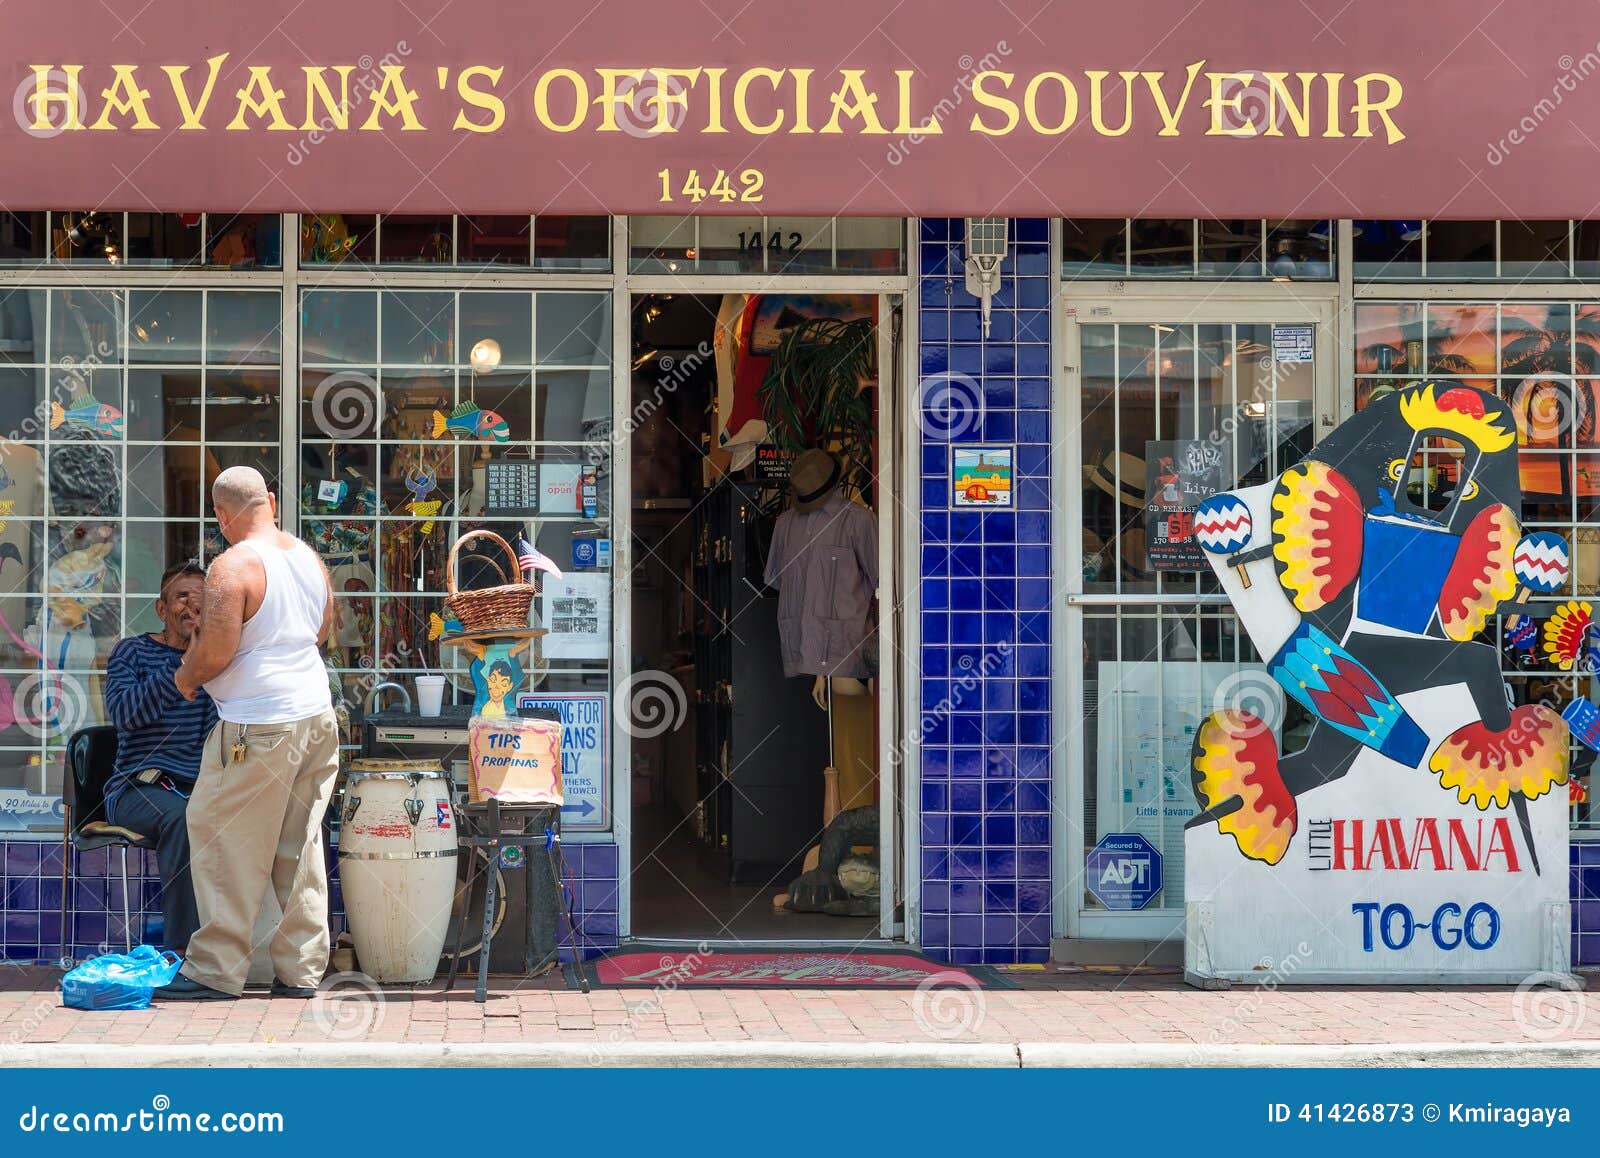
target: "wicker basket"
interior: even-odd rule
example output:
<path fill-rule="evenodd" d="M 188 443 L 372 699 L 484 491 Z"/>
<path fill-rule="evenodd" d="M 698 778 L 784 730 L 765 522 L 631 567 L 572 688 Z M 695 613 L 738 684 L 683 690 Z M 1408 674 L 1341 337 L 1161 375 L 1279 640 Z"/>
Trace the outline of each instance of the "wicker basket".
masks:
<path fill-rule="evenodd" d="M 520 563 L 514 551 L 502 537 L 489 530 L 472 530 L 458 538 L 452 547 L 447 566 L 447 584 L 446 607 L 460 623 L 464 634 L 475 635 L 522 632 L 527 630 L 530 609 L 537 588 L 531 583 L 513 581 L 511 575 L 521 576 Z M 511 563 L 511 573 L 490 559 L 504 582 L 500 585 L 472 590 L 460 590 L 457 581 L 457 565 L 460 551 L 467 542 L 479 538 L 491 540 L 501 548 Z"/>

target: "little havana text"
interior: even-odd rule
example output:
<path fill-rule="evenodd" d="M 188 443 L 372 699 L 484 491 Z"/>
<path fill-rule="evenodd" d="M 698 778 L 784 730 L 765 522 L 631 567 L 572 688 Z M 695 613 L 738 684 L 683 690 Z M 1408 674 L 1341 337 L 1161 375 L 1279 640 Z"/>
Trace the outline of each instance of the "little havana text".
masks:
<path fill-rule="evenodd" d="M 1308 821 L 1307 854 L 1311 870 L 1356 871 L 1420 871 L 1521 872 L 1521 867 L 1510 824 L 1505 816 L 1491 818 L 1344 818 Z"/>
<path fill-rule="evenodd" d="M 449 131 L 489 135 L 530 116 L 549 133 L 806 135 L 931 136 L 960 131 L 1002 138 L 1016 132 L 1060 137 L 1081 125 L 1101 137 L 1377 138 L 1390 147 L 1406 138 L 1397 119 L 1405 85 L 1393 74 L 1238 69 L 1197 59 L 1178 71 L 1082 69 L 1021 73 L 991 69 L 972 73 L 969 90 L 975 109 L 966 117 L 940 115 L 933 84 L 911 67 L 889 70 L 648 65 L 517 72 L 496 61 L 460 67 L 384 61 L 374 68 L 361 114 L 351 92 L 356 64 L 259 64 L 221 52 L 203 61 L 90 65 L 68 61 L 30 61 L 14 83 L 35 129 L 74 131 Z"/>

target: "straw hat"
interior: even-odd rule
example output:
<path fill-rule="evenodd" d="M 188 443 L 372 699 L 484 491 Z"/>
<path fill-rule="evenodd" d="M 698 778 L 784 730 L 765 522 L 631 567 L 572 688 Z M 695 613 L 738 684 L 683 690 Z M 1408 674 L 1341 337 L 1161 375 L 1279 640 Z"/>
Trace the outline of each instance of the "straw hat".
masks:
<path fill-rule="evenodd" d="M 1146 464 L 1143 460 L 1125 452 L 1109 454 L 1097 465 L 1085 469 L 1085 481 L 1107 494 L 1116 498 L 1125 505 L 1141 508 L 1145 505 L 1145 490 Z"/>
<path fill-rule="evenodd" d="M 814 447 L 803 452 L 795 459 L 790 472 L 790 484 L 795 510 L 808 511 L 822 505 L 840 482 L 841 468 L 839 461 L 832 453 Z"/>

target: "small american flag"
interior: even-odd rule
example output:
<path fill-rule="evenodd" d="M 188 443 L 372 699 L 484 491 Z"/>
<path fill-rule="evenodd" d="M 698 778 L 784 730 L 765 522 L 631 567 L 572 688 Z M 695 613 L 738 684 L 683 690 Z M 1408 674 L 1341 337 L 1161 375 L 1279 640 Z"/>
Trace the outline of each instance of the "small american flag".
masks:
<path fill-rule="evenodd" d="M 559 578 L 563 577 L 563 573 L 550 558 L 537 550 L 524 537 L 519 536 L 517 542 L 518 563 L 524 575 L 529 575 L 535 570 L 544 570 Z"/>

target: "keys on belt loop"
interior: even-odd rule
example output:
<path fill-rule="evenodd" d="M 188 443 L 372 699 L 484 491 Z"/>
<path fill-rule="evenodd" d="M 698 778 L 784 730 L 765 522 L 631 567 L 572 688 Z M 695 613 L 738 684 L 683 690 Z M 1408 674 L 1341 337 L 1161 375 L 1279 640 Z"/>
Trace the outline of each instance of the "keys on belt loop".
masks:
<path fill-rule="evenodd" d="M 246 756 L 248 747 L 247 732 L 247 725 L 240 724 L 230 753 L 230 762 L 237 763 L 243 761 Z"/>

